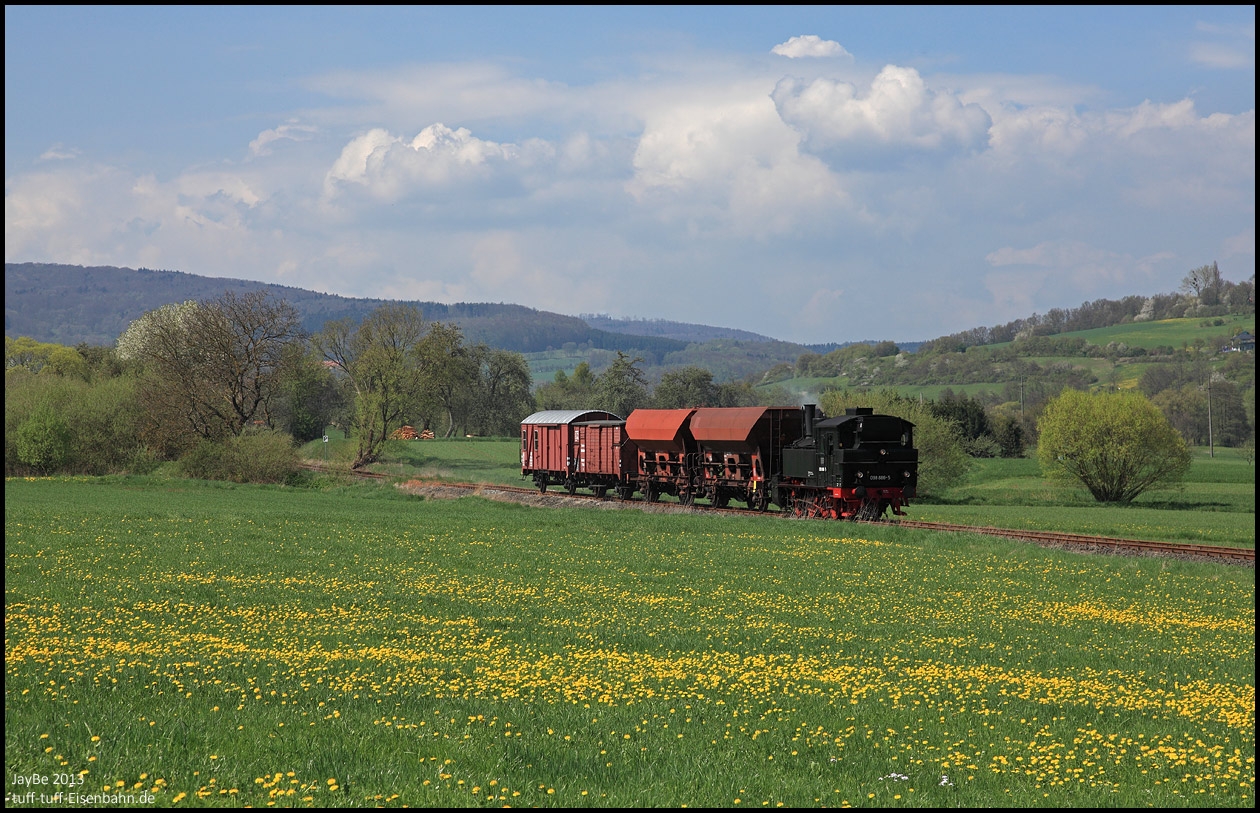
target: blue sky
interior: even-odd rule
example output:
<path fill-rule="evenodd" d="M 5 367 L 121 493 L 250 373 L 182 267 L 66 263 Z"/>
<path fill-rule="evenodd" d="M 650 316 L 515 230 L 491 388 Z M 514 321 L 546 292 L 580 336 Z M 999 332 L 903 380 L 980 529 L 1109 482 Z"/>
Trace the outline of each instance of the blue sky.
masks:
<path fill-rule="evenodd" d="M 672 319 L 743 328 L 794 341 L 919 340 L 1100 298 L 1174 291 L 1190 268 L 1215 261 L 1228 280 L 1251 278 L 1255 266 L 1254 7 L 992 8 L 722 7 L 600 7 L 257 8 L 5 7 L 6 261 L 120 265 L 269 281 L 350 296 L 427 300 L 511 302 L 563 313 Z"/>

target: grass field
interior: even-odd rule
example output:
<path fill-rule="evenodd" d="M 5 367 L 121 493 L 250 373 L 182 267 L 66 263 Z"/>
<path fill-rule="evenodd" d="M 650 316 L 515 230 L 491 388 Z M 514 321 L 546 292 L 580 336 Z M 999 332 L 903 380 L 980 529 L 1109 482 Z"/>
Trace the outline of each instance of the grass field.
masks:
<path fill-rule="evenodd" d="M 908 510 L 910 518 L 922 521 L 1066 532 L 1161 541 L 1181 541 L 1255 547 L 1255 467 L 1233 449 L 1218 449 L 1215 458 L 1209 458 L 1206 449 L 1197 449 L 1188 478 L 1177 487 L 1148 492 L 1129 506 L 1100 505 L 1083 489 L 1044 479 L 1035 458 L 975 460 L 966 480 L 933 501 L 916 500 Z M 518 440 L 481 438 L 426 441 L 399 441 L 388 444 L 384 461 L 371 469 L 403 477 L 416 477 L 521 486 L 529 484 L 519 476 Z M 352 442 L 330 435 L 330 460 L 347 465 L 354 452 Z M 302 451 L 315 460 L 323 450 L 317 441 Z"/>
<path fill-rule="evenodd" d="M 1197 450 L 1185 482 L 1176 487 L 1148 492 L 1127 506 L 1097 504 L 1085 490 L 1043 478 L 1036 459 L 976 460 L 966 482 L 946 492 L 941 499 L 931 502 L 918 501 L 910 510 L 914 520 L 1066 532 L 1161 541 L 1181 541 L 1248 547 L 1255 547 L 1255 467 L 1233 450 L 1217 450 L 1217 456 L 1209 459 L 1206 448 Z"/>
<path fill-rule="evenodd" d="M 17 479 L 6 482 L 6 759 L 11 807 L 25 804 L 16 776 L 50 777 L 67 794 L 149 794 L 157 806 L 967 806 L 1254 806 L 1254 571 L 1235 567 L 1067 554 L 988 538 L 767 518 L 720 518 L 578 508 L 542 509 L 480 500 L 418 500 L 377 482 L 324 488 L 250 487 L 175 479 Z"/>

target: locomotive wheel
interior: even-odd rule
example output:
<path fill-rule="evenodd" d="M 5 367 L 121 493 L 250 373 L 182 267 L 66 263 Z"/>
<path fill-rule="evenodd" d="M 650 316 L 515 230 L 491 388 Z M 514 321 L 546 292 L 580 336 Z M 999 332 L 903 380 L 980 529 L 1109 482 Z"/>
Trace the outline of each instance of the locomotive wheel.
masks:
<path fill-rule="evenodd" d="M 792 508 L 792 513 L 794 517 L 801 518 L 810 518 L 817 515 L 817 507 L 813 501 L 807 498 L 800 497 L 793 499 Z"/>

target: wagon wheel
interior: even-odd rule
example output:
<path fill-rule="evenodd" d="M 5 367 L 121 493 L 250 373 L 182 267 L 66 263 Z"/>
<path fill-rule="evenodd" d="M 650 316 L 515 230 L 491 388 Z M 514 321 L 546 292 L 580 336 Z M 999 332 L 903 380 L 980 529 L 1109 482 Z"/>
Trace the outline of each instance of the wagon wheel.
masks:
<path fill-rule="evenodd" d="M 545 476 L 536 476 L 535 483 L 541 493 L 546 493 L 548 484 L 547 480 Z"/>
<path fill-rule="evenodd" d="M 564 487 L 569 495 L 573 495 L 577 492 L 578 484 L 574 479 L 570 478 L 565 480 Z"/>
<path fill-rule="evenodd" d="M 594 493 L 596 497 L 602 499 L 606 497 L 608 491 L 608 487 L 601 486 L 594 489 Z"/>
<path fill-rule="evenodd" d="M 729 495 L 723 493 L 719 493 L 712 498 L 712 504 L 717 508 L 726 508 L 729 504 Z"/>
<path fill-rule="evenodd" d="M 648 502 L 654 503 L 659 501 L 660 493 L 655 485 L 656 484 L 649 484 L 646 491 L 646 498 Z"/>

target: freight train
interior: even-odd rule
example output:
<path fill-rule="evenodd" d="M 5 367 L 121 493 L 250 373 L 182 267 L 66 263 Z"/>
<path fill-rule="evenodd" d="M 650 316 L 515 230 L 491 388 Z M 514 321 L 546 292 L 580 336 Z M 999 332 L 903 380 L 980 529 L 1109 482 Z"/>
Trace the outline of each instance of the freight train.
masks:
<path fill-rule="evenodd" d="M 542 493 L 554 484 L 573 494 L 584 488 L 603 498 L 611 491 L 624 501 L 639 496 L 651 503 L 668 494 L 687 506 L 702 500 L 717 508 L 741 501 L 751 510 L 766 511 L 771 505 L 792 516 L 838 519 L 878 519 L 890 510 L 899 516 L 917 490 L 918 455 L 911 422 L 864 408 L 851 409 L 838 417 L 820 419 L 815 406 L 794 407 L 638 409 L 624 419 L 602 410 L 549 410 L 532 414 L 521 423 L 521 471 Z"/>

